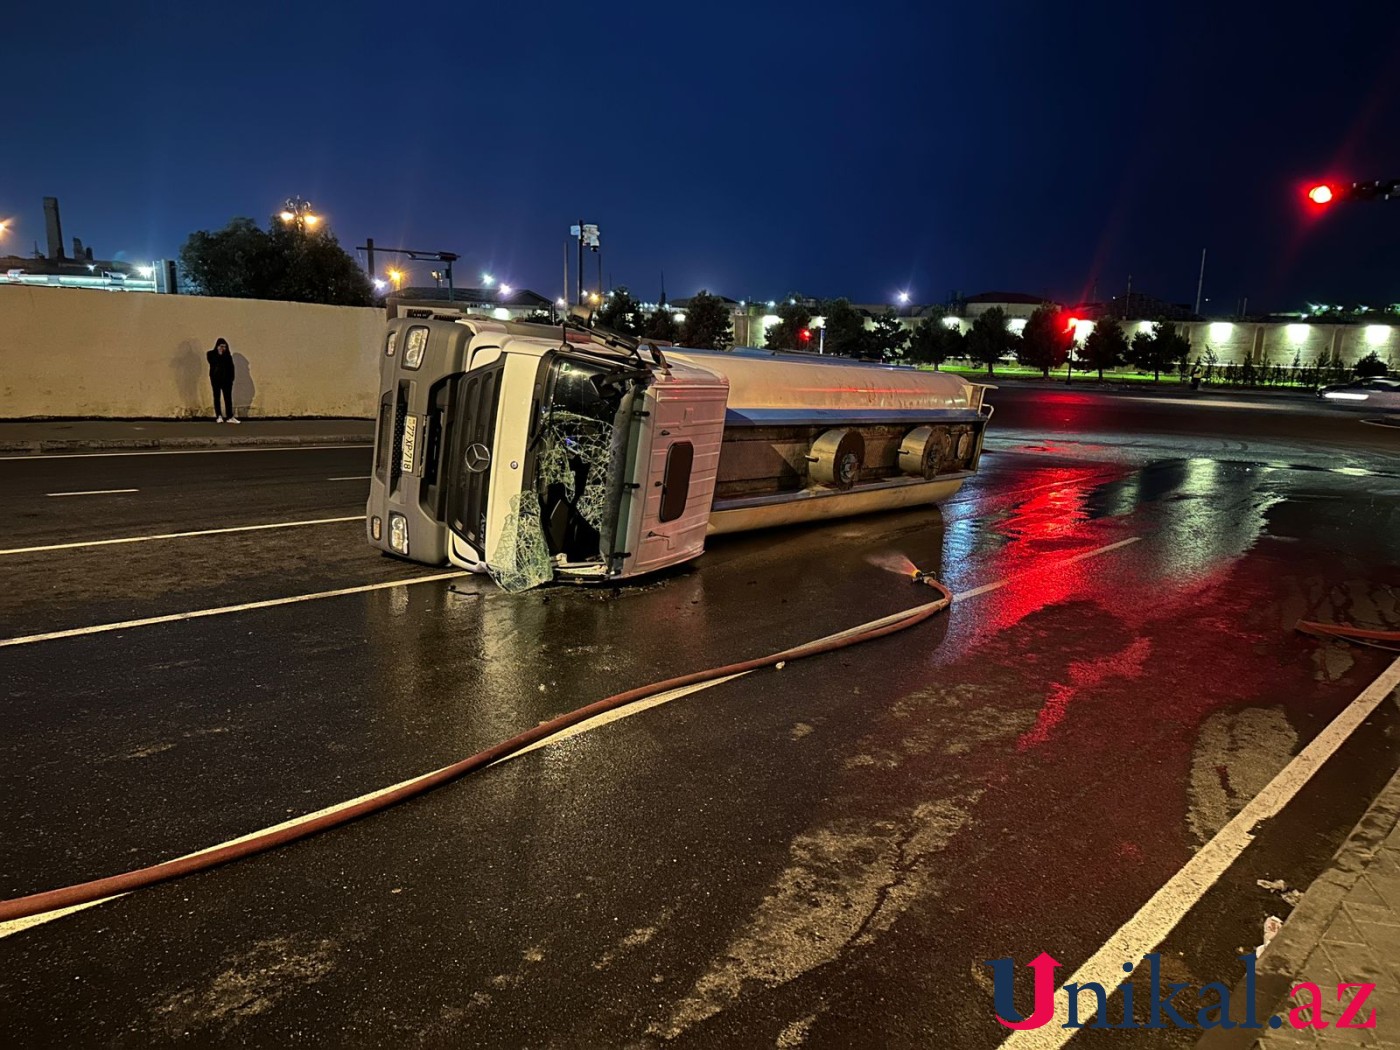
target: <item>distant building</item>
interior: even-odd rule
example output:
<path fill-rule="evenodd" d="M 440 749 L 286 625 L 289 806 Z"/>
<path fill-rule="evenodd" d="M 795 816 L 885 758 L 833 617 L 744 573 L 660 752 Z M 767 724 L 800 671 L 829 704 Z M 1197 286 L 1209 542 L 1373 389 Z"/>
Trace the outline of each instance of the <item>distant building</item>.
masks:
<path fill-rule="evenodd" d="M 71 256 L 65 250 L 58 199 L 46 196 L 43 200 L 47 251 L 41 253 L 36 242 L 31 256 L 0 255 L 0 282 L 7 283 L 122 291 L 177 292 L 174 261 L 155 260 L 145 264 L 95 258 L 93 249 L 74 236 L 71 243 Z"/>
<path fill-rule="evenodd" d="M 449 297 L 449 288 L 430 286 L 415 286 L 401 289 L 390 294 L 389 298 L 404 301 L 431 302 L 449 302 L 453 305 L 471 312 L 501 320 L 520 320 L 537 312 L 554 313 L 554 301 L 528 289 L 514 289 L 507 295 L 501 295 L 498 288 L 453 288 Z"/>
<path fill-rule="evenodd" d="M 1145 319 L 1156 320 L 1163 319 L 1182 322 L 1198 319 L 1189 304 L 1173 303 L 1148 295 L 1136 292 L 1130 292 L 1122 296 L 1116 296 L 1106 302 L 1081 304 L 1076 310 L 1093 319 L 1109 315 L 1119 320 Z"/>
<path fill-rule="evenodd" d="M 949 313 L 972 320 L 994 308 L 1000 308 L 1008 319 L 1029 319 L 1036 309 L 1046 305 L 1059 306 L 1049 297 L 1016 292 L 991 291 L 955 300 Z"/>

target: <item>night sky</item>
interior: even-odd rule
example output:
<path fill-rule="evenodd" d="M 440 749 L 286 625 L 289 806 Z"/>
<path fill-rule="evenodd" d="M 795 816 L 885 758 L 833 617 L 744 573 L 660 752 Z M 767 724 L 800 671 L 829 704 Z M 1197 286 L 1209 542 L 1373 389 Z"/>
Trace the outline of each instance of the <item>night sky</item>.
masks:
<path fill-rule="evenodd" d="M 1336 207 L 1321 218 L 1304 210 L 1300 193 L 1310 177 L 1400 178 L 1400 29 L 1383 4 L 829 3 L 391 4 L 177 4 L 8 4 L 0 60 L 6 99 L 0 145 L 0 216 L 14 220 L 2 251 L 26 254 L 44 238 L 41 197 L 60 197 L 66 239 L 79 236 L 103 258 L 173 257 L 189 232 L 247 214 L 264 221 L 292 193 L 309 197 L 347 248 L 362 243 L 460 251 L 459 285 L 487 270 L 517 285 L 559 295 L 566 228 L 581 217 L 602 227 L 604 275 L 651 299 L 663 272 L 671 298 L 705 287 L 736 298 L 771 299 L 793 291 L 879 303 L 905 287 L 922 303 L 993 289 L 1035 292 L 1068 301 L 1135 290 L 1186 303 L 1194 299 L 1201 248 L 1207 248 L 1206 313 L 1302 308 L 1306 300 L 1400 302 L 1400 201 Z"/>

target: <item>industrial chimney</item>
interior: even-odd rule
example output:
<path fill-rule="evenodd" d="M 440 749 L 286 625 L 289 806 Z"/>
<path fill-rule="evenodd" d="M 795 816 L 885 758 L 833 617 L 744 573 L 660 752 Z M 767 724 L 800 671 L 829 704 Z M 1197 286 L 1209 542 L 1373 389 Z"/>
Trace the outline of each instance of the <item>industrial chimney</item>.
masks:
<path fill-rule="evenodd" d="M 48 259 L 53 260 L 61 260 L 65 258 L 59 211 L 58 201 L 56 197 L 45 197 L 43 200 L 45 215 L 48 249 Z"/>

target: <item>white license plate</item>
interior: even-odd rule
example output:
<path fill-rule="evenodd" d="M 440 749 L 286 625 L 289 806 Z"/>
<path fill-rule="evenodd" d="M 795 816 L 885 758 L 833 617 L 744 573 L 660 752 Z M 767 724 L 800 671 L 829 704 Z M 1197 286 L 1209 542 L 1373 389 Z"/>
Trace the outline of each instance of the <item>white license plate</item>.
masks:
<path fill-rule="evenodd" d="M 404 421 L 404 432 L 401 446 L 400 469 L 402 473 L 412 473 L 414 468 L 416 445 L 416 434 L 418 417 L 409 414 Z"/>

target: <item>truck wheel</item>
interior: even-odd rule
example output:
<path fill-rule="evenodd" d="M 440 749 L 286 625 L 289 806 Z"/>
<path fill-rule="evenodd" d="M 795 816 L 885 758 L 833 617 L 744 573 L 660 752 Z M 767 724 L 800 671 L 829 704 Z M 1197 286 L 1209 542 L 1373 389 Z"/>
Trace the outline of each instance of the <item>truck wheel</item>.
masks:
<path fill-rule="evenodd" d="M 813 444 L 807 457 L 810 479 L 815 482 L 846 490 L 854 486 L 862 469 L 865 451 L 863 436 L 852 428 L 826 431 Z"/>
<path fill-rule="evenodd" d="M 938 472 L 940 446 L 934 427 L 925 425 L 915 428 L 908 433 L 901 442 L 896 459 L 897 466 L 903 474 L 928 480 L 934 478 Z"/>

